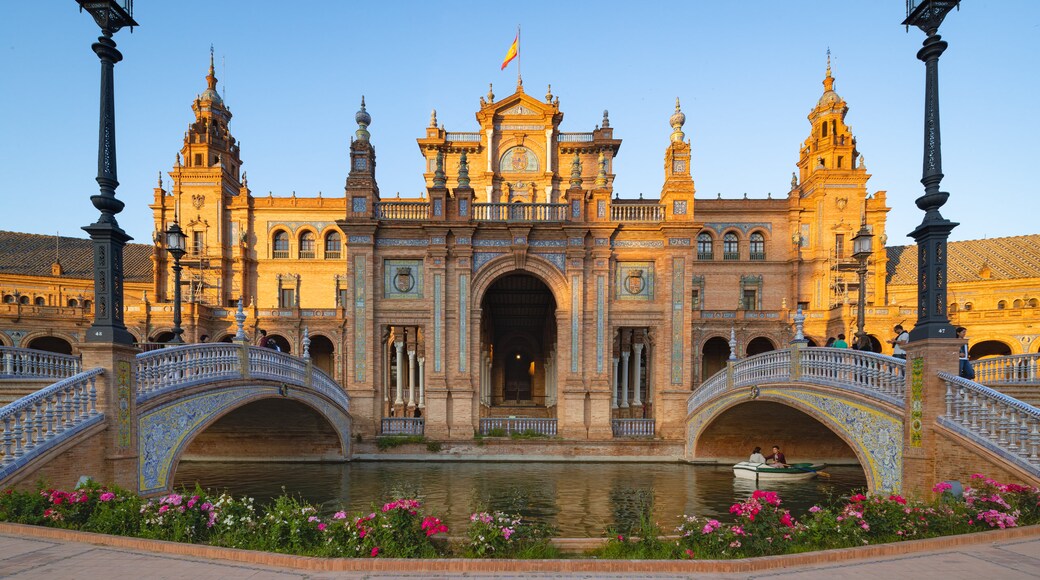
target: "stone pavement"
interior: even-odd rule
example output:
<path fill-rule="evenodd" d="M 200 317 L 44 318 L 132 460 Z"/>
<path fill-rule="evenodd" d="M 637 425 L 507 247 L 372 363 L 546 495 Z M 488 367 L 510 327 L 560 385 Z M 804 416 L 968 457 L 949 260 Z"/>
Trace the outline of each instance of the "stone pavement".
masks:
<path fill-rule="evenodd" d="M 1040 579 L 1040 538 L 1034 536 L 894 556 L 773 569 L 747 573 L 730 574 L 658 572 L 605 573 L 599 572 L 424 572 L 422 561 L 403 562 L 400 570 L 381 572 L 336 572 L 304 571 L 270 566 L 103 546 L 83 542 L 0 534 L 0 578 L 30 579 L 43 578 L 50 580 L 112 578 L 129 579 L 148 578 L 236 580 L 242 579 L 397 578 L 403 579 L 484 578 L 497 580 L 544 579 L 648 578 L 652 579 L 709 578 L 797 578 L 801 580 L 832 580 L 848 578 L 929 578 L 987 580 Z"/>

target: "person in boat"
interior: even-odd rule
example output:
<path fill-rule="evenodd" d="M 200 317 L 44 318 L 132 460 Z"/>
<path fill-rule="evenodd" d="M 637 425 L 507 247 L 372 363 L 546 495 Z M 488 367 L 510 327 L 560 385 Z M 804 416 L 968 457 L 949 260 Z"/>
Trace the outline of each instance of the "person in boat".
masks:
<path fill-rule="evenodd" d="M 761 447 L 756 446 L 753 451 L 748 461 L 751 463 L 760 464 L 766 463 L 766 458 L 761 452 Z"/>
<path fill-rule="evenodd" d="M 785 455 L 781 451 L 779 447 L 774 445 L 772 448 L 772 454 L 766 461 L 771 467 L 782 468 L 788 467 Z"/>

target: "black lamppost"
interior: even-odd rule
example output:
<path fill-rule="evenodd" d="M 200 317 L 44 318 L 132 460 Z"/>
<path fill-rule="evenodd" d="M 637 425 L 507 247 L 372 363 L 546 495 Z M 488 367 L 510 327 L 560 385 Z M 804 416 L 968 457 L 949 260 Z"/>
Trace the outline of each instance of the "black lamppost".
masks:
<path fill-rule="evenodd" d="M 174 336 L 169 342 L 173 344 L 183 344 L 181 322 L 181 269 L 180 260 L 186 252 L 186 236 L 175 220 L 166 232 L 166 251 L 173 256 L 174 264 L 172 268 L 174 273 L 174 307 L 173 322 L 174 326 L 172 332 Z"/>
<path fill-rule="evenodd" d="M 868 350 L 869 341 L 864 330 L 865 322 L 866 290 L 866 284 L 867 262 L 873 251 L 872 245 L 873 235 L 867 226 L 865 214 L 859 230 L 853 238 L 853 256 L 858 262 L 858 272 L 859 286 L 857 309 L 857 327 L 855 347 L 861 350 Z"/>
<path fill-rule="evenodd" d="M 91 47 L 101 61 L 101 85 L 97 183 L 101 193 L 91 196 L 92 204 L 102 213 L 96 223 L 83 227 L 93 242 L 93 264 L 95 288 L 94 322 L 86 334 L 86 341 L 131 344 L 136 342 L 123 323 L 123 250 L 127 241 L 133 239 L 118 226 L 115 215 L 123 209 L 124 203 L 114 197 L 117 186 L 113 75 L 114 64 L 121 60 L 122 56 L 111 36 L 123 27 L 137 25 L 132 16 L 132 0 L 125 0 L 123 7 L 114 0 L 77 0 L 81 10 L 88 11 L 100 27 L 102 34 Z"/>
<path fill-rule="evenodd" d="M 947 13 L 959 4 L 959 0 L 924 0 L 917 4 L 912 0 L 907 0 L 907 17 L 903 24 L 920 28 L 927 36 L 916 56 L 926 64 L 923 175 L 921 180 L 926 192 L 914 202 L 925 214 L 923 221 L 910 235 L 916 240 L 918 247 L 918 317 L 915 328 L 910 332 L 910 341 L 932 338 L 956 338 L 947 313 L 947 240 L 950 232 L 957 224 L 942 217 L 938 209 L 947 201 L 949 194 L 938 189 L 942 178 L 939 105 L 938 94 L 938 59 L 948 45 L 938 34 L 938 29 Z"/>

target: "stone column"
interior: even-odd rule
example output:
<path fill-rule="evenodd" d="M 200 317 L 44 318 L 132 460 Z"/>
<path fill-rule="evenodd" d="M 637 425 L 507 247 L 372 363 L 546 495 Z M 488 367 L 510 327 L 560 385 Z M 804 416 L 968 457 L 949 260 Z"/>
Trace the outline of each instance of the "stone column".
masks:
<path fill-rule="evenodd" d="M 419 394 L 418 409 L 425 409 L 425 365 L 424 367 L 425 360 L 425 356 L 417 356 L 419 377 L 418 376 Z"/>
<path fill-rule="evenodd" d="M 621 388 L 622 398 L 620 407 L 625 409 L 629 408 L 629 393 L 628 389 L 629 377 L 629 358 L 631 353 L 627 351 L 622 351 L 621 356 L 622 369 L 621 376 Z"/>
<path fill-rule="evenodd" d="M 139 447 L 138 418 L 136 398 L 135 369 L 137 349 L 133 347 L 114 343 L 99 343 L 85 342 L 80 345 L 83 369 L 104 368 L 105 372 L 96 379 L 96 410 L 104 414 L 106 429 L 97 435 L 91 443 L 102 446 L 102 464 L 90 461 L 74 466 L 65 480 L 50 482 L 55 485 L 72 487 L 79 475 L 88 475 L 100 482 L 111 483 L 132 491 L 139 491 L 138 460 Z"/>
<path fill-rule="evenodd" d="M 416 350 L 408 350 L 408 408 L 415 408 L 415 386 L 416 364 Z"/>
<path fill-rule="evenodd" d="M 953 462 L 940 460 L 951 447 L 943 430 L 938 427 L 937 420 L 946 410 L 946 384 L 937 374 L 941 370 L 956 376 L 959 370 L 959 347 L 965 341 L 945 338 L 910 341 L 906 347 L 907 357 L 906 385 L 905 394 L 906 400 L 903 441 L 902 489 L 882 490 L 870 489 L 873 493 L 888 492 L 900 492 L 922 498 L 932 496 L 931 488 L 939 481 L 950 479 L 967 481 L 978 468 L 970 462 Z"/>
<path fill-rule="evenodd" d="M 404 344 L 403 339 L 395 341 L 396 352 L 397 372 L 395 405 L 403 405 L 404 402 L 403 397 L 404 375 L 405 369 Z"/>
<path fill-rule="evenodd" d="M 634 367 L 633 380 L 633 398 L 632 402 L 633 406 L 638 407 L 642 405 L 640 392 L 641 388 L 641 355 L 644 345 L 640 342 L 638 342 L 633 345 Z"/>
<path fill-rule="evenodd" d="M 611 409 L 618 409 L 618 383 L 617 378 L 619 359 L 618 355 L 612 358 L 612 373 L 611 382 L 612 388 Z"/>

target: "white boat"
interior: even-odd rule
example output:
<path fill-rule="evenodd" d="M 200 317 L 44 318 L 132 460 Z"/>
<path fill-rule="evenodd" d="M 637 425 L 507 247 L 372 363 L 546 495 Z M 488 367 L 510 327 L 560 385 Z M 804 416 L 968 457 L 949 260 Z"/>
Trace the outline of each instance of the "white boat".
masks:
<path fill-rule="evenodd" d="M 763 480 L 776 480 L 793 481 L 806 480 L 816 477 L 818 471 L 824 468 L 825 464 L 802 463 L 790 464 L 784 468 L 773 467 L 764 463 L 755 463 L 744 461 L 733 465 L 734 477 L 758 481 Z"/>

